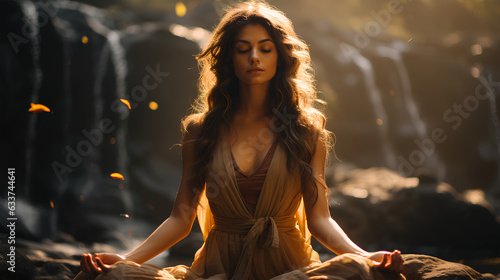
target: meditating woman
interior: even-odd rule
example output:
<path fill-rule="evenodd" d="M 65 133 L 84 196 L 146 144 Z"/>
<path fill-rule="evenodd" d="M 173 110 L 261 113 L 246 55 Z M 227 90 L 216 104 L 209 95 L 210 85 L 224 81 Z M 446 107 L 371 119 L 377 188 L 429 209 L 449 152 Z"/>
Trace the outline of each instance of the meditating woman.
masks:
<path fill-rule="evenodd" d="M 183 120 L 182 161 L 182 177 L 171 215 L 139 246 L 125 255 L 105 253 L 83 255 L 81 262 L 82 272 L 76 278 L 119 279 L 340 279 L 404 278 L 401 274 L 403 262 L 399 251 L 366 252 L 350 240 L 330 215 L 328 201 L 328 189 L 325 183 L 325 165 L 333 144 L 333 137 L 325 128 L 325 116 L 316 106 L 316 93 L 308 48 L 296 35 L 289 19 L 281 12 L 261 0 L 241 3 L 227 12 L 216 28 L 206 49 L 197 57 L 202 70 L 199 82 L 200 94 L 193 107 L 195 111 Z M 169 248 L 188 235 L 194 222 L 197 216 L 204 238 L 204 245 L 198 250 L 190 267 L 184 265 L 162 268 L 143 263 Z M 339 256 L 322 263 L 310 244 L 311 234 L 325 246 Z"/>

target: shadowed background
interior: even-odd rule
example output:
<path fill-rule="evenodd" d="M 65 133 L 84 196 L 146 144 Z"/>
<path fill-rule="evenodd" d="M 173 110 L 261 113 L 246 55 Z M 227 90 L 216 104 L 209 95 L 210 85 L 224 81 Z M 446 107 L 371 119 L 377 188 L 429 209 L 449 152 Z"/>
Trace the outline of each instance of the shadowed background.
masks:
<path fill-rule="evenodd" d="M 297 32 L 309 45 L 318 83 L 319 97 L 327 102 L 328 128 L 337 135 L 336 151 L 341 162 L 331 159 L 327 175 L 332 197 L 331 213 L 352 239 L 367 250 L 399 249 L 404 252 L 429 254 L 480 267 L 496 267 L 500 262 L 500 128 L 498 117 L 500 82 L 500 5 L 493 0 L 399 1 L 292 1 L 278 0 L 269 2 L 282 10 L 292 19 Z M 118 250 L 135 246 L 169 215 L 181 176 L 180 122 L 197 94 L 196 83 L 198 72 L 195 56 L 202 48 L 221 14 L 231 1 L 192 0 L 188 1 L 4 1 L 0 2 L 0 64 L 2 170 L 16 168 L 16 237 L 37 244 L 49 241 L 84 244 L 114 244 Z M 170 250 L 170 256 L 191 259 L 202 241 L 195 224 L 194 233 Z M 29 113 L 30 103 L 44 104 L 51 112 Z M 1 217 L 7 219 L 7 188 L 0 192 L 2 198 Z M 326 258 L 331 254 L 315 242 L 314 247 Z M 112 179 L 109 175 L 115 172 L 122 174 L 125 180 Z M 2 235 L 6 237 L 10 232 L 2 223 Z M 131 111 L 121 100 L 130 100 Z"/>

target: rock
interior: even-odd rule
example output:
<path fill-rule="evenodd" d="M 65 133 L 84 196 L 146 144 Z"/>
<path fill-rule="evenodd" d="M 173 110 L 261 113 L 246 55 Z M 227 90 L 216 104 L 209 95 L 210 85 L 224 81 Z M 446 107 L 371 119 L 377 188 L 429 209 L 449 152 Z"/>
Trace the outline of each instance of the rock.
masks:
<path fill-rule="evenodd" d="M 462 264 L 449 262 L 432 256 L 408 254 L 403 254 L 404 266 L 403 274 L 407 280 L 445 280 L 449 279 L 458 280 L 470 280 L 483 279 L 483 277 L 480 273 L 469 267 Z"/>
<path fill-rule="evenodd" d="M 14 272 L 8 269 L 12 267 L 12 265 L 8 263 L 11 257 L 6 255 L 11 253 L 10 246 L 5 244 L 0 244 L 0 278 L 3 279 L 22 280 L 33 279 L 36 274 L 36 268 L 32 261 L 28 258 L 24 252 L 16 248 L 14 251 L 15 252 L 14 261 L 15 261 L 14 268 Z"/>
<path fill-rule="evenodd" d="M 490 273 L 484 273 L 486 274 L 482 274 L 484 280 L 497 280 L 498 278 L 498 277 Z M 498 276 L 500 277 L 500 273 Z"/>
<path fill-rule="evenodd" d="M 477 193 L 468 193 L 464 196 L 455 190 L 451 185 L 426 178 L 420 182 L 418 178 L 406 178 L 395 172 L 384 168 L 371 168 L 369 169 L 355 169 L 343 174 L 341 182 L 331 184 L 331 195 L 335 201 L 330 203 L 332 216 L 353 240 L 364 247 L 388 250 L 392 248 L 408 252 L 437 255 L 441 257 L 456 259 L 463 255 L 472 258 L 493 258 L 499 256 L 500 248 L 500 219 L 491 206 Z"/>

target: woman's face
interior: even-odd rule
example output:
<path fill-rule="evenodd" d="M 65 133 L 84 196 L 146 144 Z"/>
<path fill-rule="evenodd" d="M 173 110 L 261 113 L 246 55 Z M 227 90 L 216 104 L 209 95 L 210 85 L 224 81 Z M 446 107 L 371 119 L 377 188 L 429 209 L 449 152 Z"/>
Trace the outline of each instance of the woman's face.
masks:
<path fill-rule="evenodd" d="M 274 43 L 267 31 L 261 24 L 249 24 L 238 31 L 235 38 L 233 56 L 233 64 L 235 73 L 241 83 L 248 84 L 261 84 L 268 83 L 274 76 L 276 72 L 278 56 Z"/>

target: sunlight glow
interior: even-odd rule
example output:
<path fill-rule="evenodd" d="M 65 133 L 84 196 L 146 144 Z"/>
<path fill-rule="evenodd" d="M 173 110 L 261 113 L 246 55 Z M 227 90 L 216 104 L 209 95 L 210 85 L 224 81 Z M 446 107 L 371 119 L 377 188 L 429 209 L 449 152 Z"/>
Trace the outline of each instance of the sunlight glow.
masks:
<path fill-rule="evenodd" d="M 182 2 L 177 2 L 175 6 L 175 11 L 177 16 L 180 17 L 184 17 L 186 15 L 187 9 L 184 3 Z"/>
<path fill-rule="evenodd" d="M 471 70 L 471 74 L 474 78 L 478 78 L 480 75 L 480 69 L 476 66 L 472 66 L 470 72 Z"/>
<path fill-rule="evenodd" d="M 482 49 L 481 45 L 477 44 L 475 44 L 471 46 L 471 51 L 473 55 L 478 55 L 482 54 Z"/>
<path fill-rule="evenodd" d="M 156 101 L 151 101 L 149 104 L 149 108 L 152 110 L 157 110 L 158 108 L 158 103 L 154 102 Z"/>

